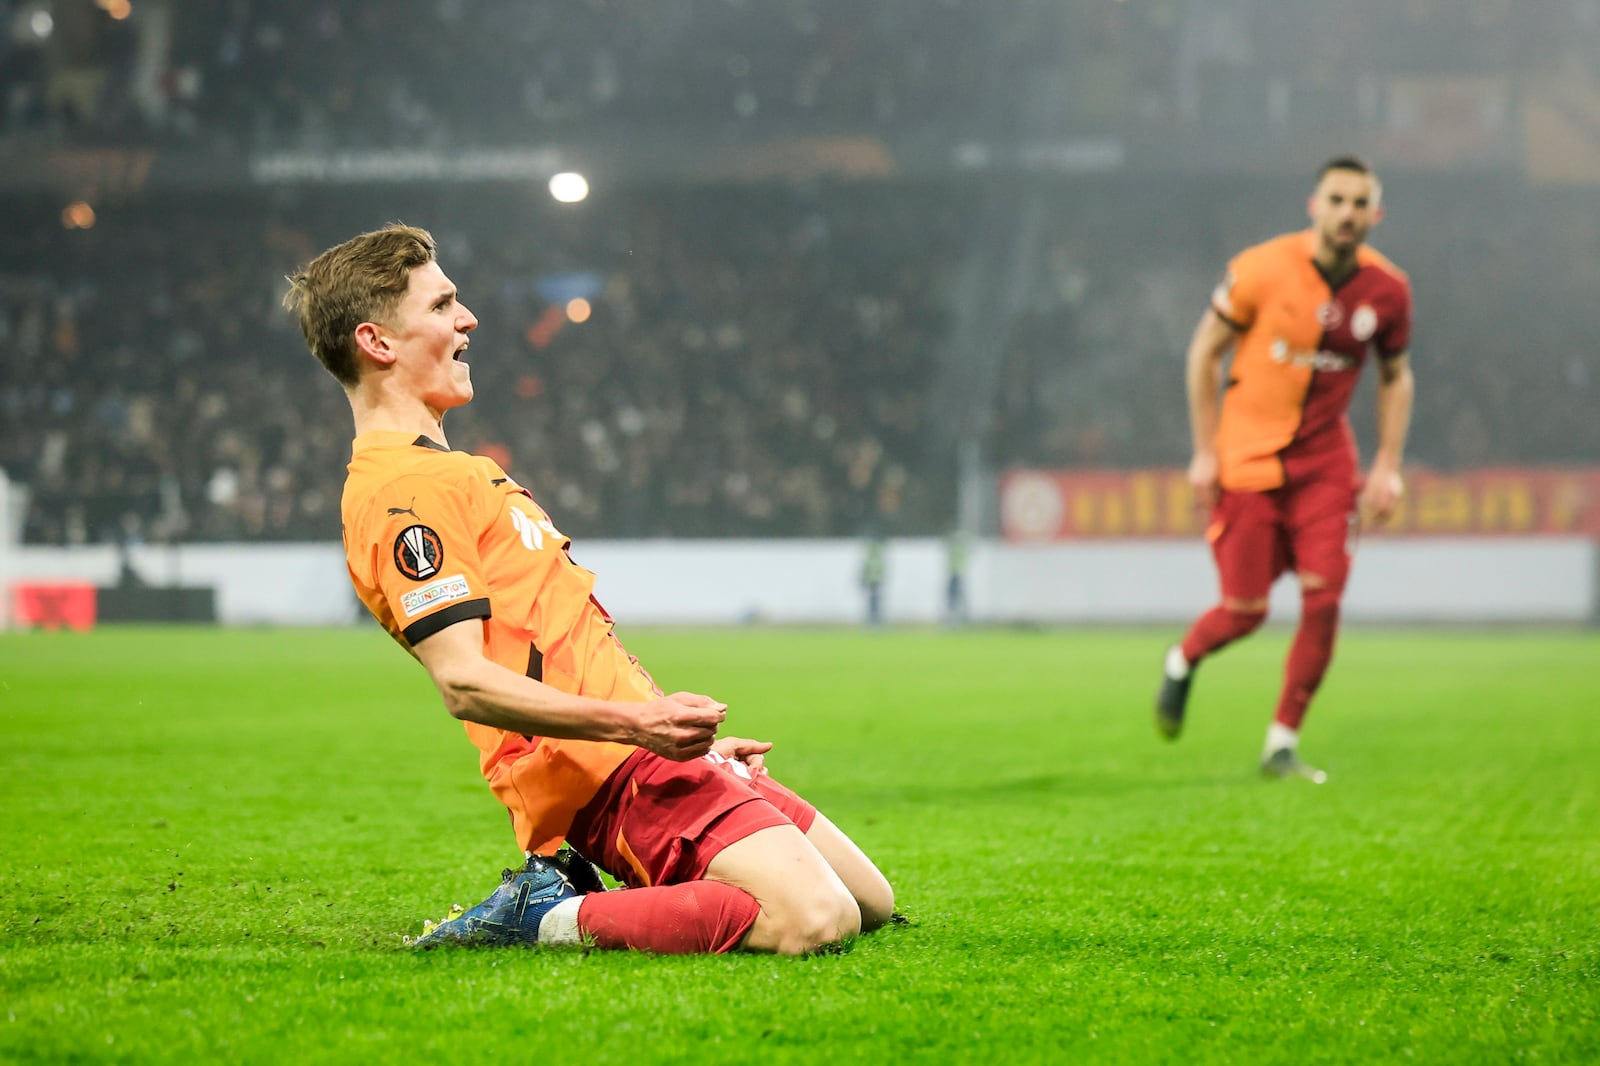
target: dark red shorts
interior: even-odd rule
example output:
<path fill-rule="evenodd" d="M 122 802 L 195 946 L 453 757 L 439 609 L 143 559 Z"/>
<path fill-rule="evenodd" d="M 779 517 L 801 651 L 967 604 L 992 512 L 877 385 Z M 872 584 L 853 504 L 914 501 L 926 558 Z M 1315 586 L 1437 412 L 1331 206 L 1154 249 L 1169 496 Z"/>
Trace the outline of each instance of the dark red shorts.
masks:
<path fill-rule="evenodd" d="M 1344 478 L 1303 482 L 1264 492 L 1224 491 L 1212 514 L 1208 535 L 1219 572 L 1223 597 L 1237 599 L 1265 599 L 1274 581 L 1287 570 L 1318 575 L 1334 590 L 1342 589 L 1350 568 L 1349 542 L 1356 508 L 1356 487 L 1350 480 Z"/>
<path fill-rule="evenodd" d="M 741 763 L 708 756 L 686 762 L 673 762 L 640 749 L 613 772 L 599 792 L 575 817 L 567 840 L 591 861 L 632 888 L 700 879 L 711 861 L 723 848 L 762 829 L 791 824 L 807 832 L 817 816 L 815 807 L 767 775 L 752 778 Z"/>

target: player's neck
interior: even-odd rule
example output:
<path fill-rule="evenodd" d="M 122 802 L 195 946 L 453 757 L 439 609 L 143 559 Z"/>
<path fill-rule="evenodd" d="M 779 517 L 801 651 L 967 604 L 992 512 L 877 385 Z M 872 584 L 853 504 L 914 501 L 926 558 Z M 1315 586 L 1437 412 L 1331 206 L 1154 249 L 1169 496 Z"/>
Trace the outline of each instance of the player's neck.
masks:
<path fill-rule="evenodd" d="M 398 432 L 422 436 L 448 447 L 442 424 L 443 411 L 434 411 L 425 404 L 413 399 L 397 400 L 392 397 L 372 395 L 358 389 L 347 393 L 351 406 L 356 435 L 376 431 Z"/>
<path fill-rule="evenodd" d="M 1359 268 L 1358 255 L 1358 248 L 1352 248 L 1348 251 L 1343 251 L 1319 241 L 1313 256 L 1313 260 L 1328 283 L 1335 288 L 1349 278 Z"/>

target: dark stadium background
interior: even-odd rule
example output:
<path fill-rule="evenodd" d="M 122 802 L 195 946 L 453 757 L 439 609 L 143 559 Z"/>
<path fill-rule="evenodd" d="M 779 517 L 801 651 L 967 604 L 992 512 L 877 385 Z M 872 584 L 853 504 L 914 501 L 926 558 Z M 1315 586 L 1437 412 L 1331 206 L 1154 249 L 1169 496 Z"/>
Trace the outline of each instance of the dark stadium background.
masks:
<path fill-rule="evenodd" d="M 1439 473 L 1599 464 L 1600 118 L 1600 15 L 1593 0 L 1309 4 L 1276 0 L 623 0 L 392 0 L 199 3 L 195 0 L 11 0 L 0 11 L 0 464 L 30 502 L 11 511 L 22 544 L 36 546 L 335 540 L 348 412 L 279 306 L 283 274 L 335 240 L 397 218 L 434 229 L 447 267 L 483 322 L 474 347 L 478 401 L 450 419 L 454 446 L 488 450 L 517 471 L 575 539 L 994 536 L 996 478 L 1013 468 L 1122 470 L 1181 467 L 1188 456 L 1180 361 L 1189 330 L 1230 253 L 1299 224 L 1316 165 L 1339 151 L 1369 155 L 1385 179 L 1389 219 L 1373 237 L 1415 280 L 1418 399 L 1408 460 Z M 585 174 L 591 195 L 576 205 L 553 201 L 546 181 L 562 170 Z M 1370 448 L 1370 381 L 1354 412 Z M 570 321 L 572 298 L 590 302 L 587 321 Z"/>

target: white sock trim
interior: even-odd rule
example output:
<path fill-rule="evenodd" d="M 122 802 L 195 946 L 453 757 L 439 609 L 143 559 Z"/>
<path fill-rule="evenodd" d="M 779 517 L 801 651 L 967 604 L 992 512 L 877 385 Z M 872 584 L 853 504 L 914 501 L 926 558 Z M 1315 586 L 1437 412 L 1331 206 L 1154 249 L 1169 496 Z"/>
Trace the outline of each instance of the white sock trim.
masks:
<path fill-rule="evenodd" d="M 578 896 L 563 900 L 555 905 L 541 918 L 538 933 L 538 943 L 548 946 L 575 945 L 581 943 L 582 935 L 577 922 L 578 912 L 584 897 Z"/>
<path fill-rule="evenodd" d="M 1275 721 L 1270 724 L 1265 741 L 1264 753 L 1269 754 L 1278 750 L 1287 748 L 1292 751 L 1297 748 L 1299 734 L 1297 730 L 1292 729 Z"/>
<path fill-rule="evenodd" d="M 1164 667 L 1167 677 L 1175 681 L 1181 681 L 1187 677 L 1192 667 L 1183 655 L 1180 645 L 1173 645 L 1167 652 Z"/>

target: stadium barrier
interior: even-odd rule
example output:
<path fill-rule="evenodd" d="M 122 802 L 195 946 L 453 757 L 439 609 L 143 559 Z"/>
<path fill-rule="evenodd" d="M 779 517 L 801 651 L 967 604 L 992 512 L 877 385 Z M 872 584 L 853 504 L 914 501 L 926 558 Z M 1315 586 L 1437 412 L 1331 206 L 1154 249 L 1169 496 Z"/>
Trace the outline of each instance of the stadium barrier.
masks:
<path fill-rule="evenodd" d="M 595 595 L 621 622 L 642 624 L 855 623 L 865 616 L 865 595 L 858 581 L 865 543 L 851 540 L 661 540 L 583 542 L 574 547 L 573 558 L 599 575 Z M 1344 616 L 1355 623 L 1594 623 L 1600 615 L 1600 550 L 1588 536 L 1370 538 L 1359 545 Z M 1185 538 L 1026 543 L 982 539 L 972 544 L 965 573 L 968 618 L 999 623 L 1183 623 L 1216 599 L 1215 576 L 1203 541 Z M 102 588 L 120 583 L 128 566 L 147 587 L 215 589 L 215 619 L 224 624 L 339 625 L 367 618 L 349 586 L 342 549 L 335 544 L 217 544 L 129 548 L 125 558 L 115 547 L 13 547 L 8 562 L 12 583 L 82 581 Z M 933 623 L 944 619 L 946 578 L 946 544 L 933 537 L 890 540 L 883 603 L 890 623 Z M 1274 619 L 1296 618 L 1299 594 L 1291 581 L 1280 582 L 1272 593 Z"/>

